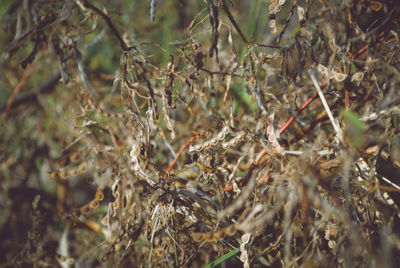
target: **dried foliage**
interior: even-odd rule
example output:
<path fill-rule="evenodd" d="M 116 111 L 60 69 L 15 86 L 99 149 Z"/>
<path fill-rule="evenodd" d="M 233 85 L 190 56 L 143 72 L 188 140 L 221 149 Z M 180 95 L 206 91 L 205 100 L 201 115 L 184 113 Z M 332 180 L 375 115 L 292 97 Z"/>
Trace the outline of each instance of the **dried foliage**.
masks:
<path fill-rule="evenodd" d="M 113 1 L 109 4 L 92 1 L 25 1 L 13 0 L 3 14 L 2 64 L 5 77 L 0 79 L 3 87 L 12 89 L 2 94 L 1 173 L 1 232 L 0 261 L 4 267 L 147 267 L 200 267 L 227 258 L 225 254 L 236 249 L 226 262 L 246 266 L 304 266 L 389 267 L 400 262 L 400 195 L 400 96 L 400 45 L 399 34 L 400 2 L 393 0 L 373 0 L 317 1 L 310 0 L 238 1 L 215 0 L 193 1 L 132 1 Z"/>

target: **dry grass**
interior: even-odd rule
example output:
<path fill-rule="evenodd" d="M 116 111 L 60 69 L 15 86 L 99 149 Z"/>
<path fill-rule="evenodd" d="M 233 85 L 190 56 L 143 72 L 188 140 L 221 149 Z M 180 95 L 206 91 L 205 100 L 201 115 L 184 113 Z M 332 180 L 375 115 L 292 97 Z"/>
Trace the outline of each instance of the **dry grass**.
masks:
<path fill-rule="evenodd" d="M 8 68 L 0 82 L 8 88 L 17 88 L 3 100 L 1 119 L 5 123 L 1 139 L 1 253 L 0 262 L 6 267 L 105 267 L 116 266 L 191 267 L 225 265 L 298 267 L 302 266 L 391 267 L 400 261 L 399 212 L 400 171 L 399 106 L 399 21 L 400 7 L 397 1 L 274 1 L 268 2 L 255 0 L 248 3 L 210 0 L 199 3 L 195 1 L 151 1 L 130 6 L 117 1 L 114 7 L 86 1 L 58 1 L 27 6 L 15 3 L 3 14 L 3 26 L 11 31 L 6 34 L 2 65 Z M 52 68 L 58 68 L 55 78 L 65 83 L 54 89 L 54 83 L 45 82 Z M 22 88 L 40 84 L 35 91 Z M 30 65 L 26 71 L 17 66 Z"/>

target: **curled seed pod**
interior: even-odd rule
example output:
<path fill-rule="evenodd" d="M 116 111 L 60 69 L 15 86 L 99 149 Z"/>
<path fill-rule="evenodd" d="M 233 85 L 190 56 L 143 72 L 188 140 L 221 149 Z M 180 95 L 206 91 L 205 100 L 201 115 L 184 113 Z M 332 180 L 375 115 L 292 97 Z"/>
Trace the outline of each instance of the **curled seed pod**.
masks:
<path fill-rule="evenodd" d="M 250 233 L 246 233 L 242 235 L 241 239 L 243 243 L 247 244 L 249 242 L 251 235 Z"/>
<path fill-rule="evenodd" d="M 57 171 L 53 171 L 49 173 L 49 177 L 52 179 L 56 179 L 59 178 L 59 172 Z"/>
<path fill-rule="evenodd" d="M 203 149 L 202 144 L 201 146 L 200 144 L 196 146 L 195 149 L 197 151 L 201 151 Z"/>
<path fill-rule="evenodd" d="M 224 126 L 221 132 L 226 135 L 227 134 L 228 134 L 230 129 L 229 126 L 225 125 L 227 126 Z"/>
<path fill-rule="evenodd" d="M 238 141 L 236 138 L 234 138 L 229 141 L 229 145 L 232 147 L 237 145 Z"/>
<path fill-rule="evenodd" d="M 203 145 L 203 149 L 208 149 L 211 145 L 210 141 L 206 141 Z"/>
<path fill-rule="evenodd" d="M 225 133 L 221 131 L 221 132 L 218 133 L 216 139 L 219 140 L 223 140 L 225 138 L 226 134 L 227 133 Z"/>
<path fill-rule="evenodd" d="M 215 232 L 214 235 L 215 240 L 220 240 L 224 238 L 225 234 L 224 232 L 220 230 L 220 231 Z"/>
<path fill-rule="evenodd" d="M 215 146 L 216 145 L 218 144 L 218 139 L 216 138 L 214 138 L 210 140 L 210 144 Z"/>
<path fill-rule="evenodd" d="M 112 210 L 111 217 L 116 217 L 117 209 L 116 210 L 113 206 Z"/>
<path fill-rule="evenodd" d="M 207 242 L 211 242 L 215 240 L 214 237 L 213 233 L 203 233 L 203 239 Z"/>
<path fill-rule="evenodd" d="M 75 164 L 78 163 L 81 159 L 81 154 L 83 153 L 79 152 L 75 152 L 73 153 L 69 156 L 70 163 L 71 162 Z"/>
<path fill-rule="evenodd" d="M 225 143 L 221 143 L 223 144 L 221 145 L 223 149 L 227 149 L 229 146 L 228 142 L 223 142 Z"/>
<path fill-rule="evenodd" d="M 100 202 L 97 200 L 93 200 L 89 203 L 89 207 L 92 209 L 98 208 L 100 206 Z"/>
<path fill-rule="evenodd" d="M 245 132 L 240 132 L 237 136 L 238 141 L 239 140 L 242 140 L 245 134 L 243 133 Z"/>
<path fill-rule="evenodd" d="M 317 68 L 318 72 L 324 75 L 324 76 L 328 76 L 328 68 L 321 64 L 318 64 Z"/>
<path fill-rule="evenodd" d="M 246 246 L 246 244 L 245 243 L 241 243 L 240 246 L 240 252 L 246 252 L 247 251 Z"/>
<path fill-rule="evenodd" d="M 273 134 L 273 128 L 270 124 L 267 128 L 267 134 Z"/>
<path fill-rule="evenodd" d="M 88 165 L 87 162 L 84 162 L 80 164 L 78 168 L 80 173 L 83 174 L 81 173 L 86 173 L 88 169 Z"/>
<path fill-rule="evenodd" d="M 102 189 L 101 188 L 97 188 L 96 194 L 95 195 L 95 199 L 100 201 L 104 199 L 104 194 Z"/>
<path fill-rule="evenodd" d="M 351 78 L 351 82 L 359 82 L 363 80 L 364 76 L 364 72 L 357 72 L 353 74 Z"/>
<path fill-rule="evenodd" d="M 193 234 L 192 232 L 192 237 L 195 242 L 201 242 L 203 239 L 202 233 L 200 233 L 194 232 Z"/>
<path fill-rule="evenodd" d="M 370 1 L 370 7 L 373 11 L 377 12 L 381 10 L 383 6 L 383 5 L 384 4 L 379 1 L 372 1 L 374 0 Z"/>
<path fill-rule="evenodd" d="M 83 206 L 80 208 L 81 213 L 85 215 L 89 213 L 90 211 L 90 209 L 89 204 L 87 204 Z"/>
<path fill-rule="evenodd" d="M 270 20 L 269 25 L 269 26 L 271 29 L 272 32 L 272 29 L 276 29 L 276 21 L 274 20 Z"/>
<path fill-rule="evenodd" d="M 338 82 L 343 82 L 347 77 L 347 75 L 342 73 L 335 72 L 335 74 L 334 79 Z"/>
<path fill-rule="evenodd" d="M 303 8 L 299 6 L 297 8 L 299 19 L 300 21 L 304 19 L 304 14 L 305 12 Z"/>
<path fill-rule="evenodd" d="M 101 225 L 102 223 L 105 227 L 108 223 L 108 217 L 106 214 L 106 217 L 105 215 L 101 221 Z"/>
<path fill-rule="evenodd" d="M 268 141 L 271 143 L 275 143 L 276 141 L 276 139 L 274 135 L 270 134 L 268 137 Z"/>
<path fill-rule="evenodd" d="M 248 255 L 247 251 L 245 251 L 241 253 L 240 258 L 240 259 L 243 263 L 248 261 Z"/>
<path fill-rule="evenodd" d="M 273 12 L 274 12 L 275 4 L 271 4 L 269 6 L 270 15 L 272 13 L 275 15 Z M 272 3 L 272 1 L 270 2 Z"/>
<path fill-rule="evenodd" d="M 119 208 L 120 205 L 118 200 L 117 200 L 112 203 L 112 207 L 115 209 Z"/>
<path fill-rule="evenodd" d="M 237 226 L 234 224 L 233 224 L 229 226 L 224 229 L 225 234 L 229 236 L 233 236 L 236 232 L 237 230 Z"/>
<path fill-rule="evenodd" d="M 79 173 L 78 168 L 74 168 L 70 170 L 68 171 L 70 172 L 68 172 L 70 176 L 77 176 Z"/>
<path fill-rule="evenodd" d="M 66 179 L 68 176 L 68 172 L 64 171 L 62 171 L 58 173 L 60 179 Z"/>

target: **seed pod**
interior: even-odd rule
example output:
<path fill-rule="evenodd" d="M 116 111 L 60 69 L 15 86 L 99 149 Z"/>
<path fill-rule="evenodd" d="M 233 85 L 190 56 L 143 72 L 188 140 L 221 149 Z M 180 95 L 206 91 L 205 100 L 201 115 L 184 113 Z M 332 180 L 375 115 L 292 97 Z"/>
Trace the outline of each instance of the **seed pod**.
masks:
<path fill-rule="evenodd" d="M 57 171 L 53 171 L 49 173 L 49 177 L 52 179 L 56 179 L 59 178 L 59 172 Z"/>
<path fill-rule="evenodd" d="M 224 229 L 225 234 L 229 236 L 233 236 L 236 233 L 237 229 L 236 225 L 234 224 L 233 224 L 229 226 Z"/>
<path fill-rule="evenodd" d="M 105 215 L 101 221 L 101 225 L 102 224 L 106 226 L 108 223 L 108 217 L 106 214 L 106 217 Z"/>
<path fill-rule="evenodd" d="M 242 235 L 241 239 L 243 243 L 247 244 L 249 242 L 251 235 L 250 233 L 246 233 Z"/>
<path fill-rule="evenodd" d="M 104 195 L 103 190 L 99 187 L 96 192 L 95 199 L 100 201 L 104 199 Z"/>
<path fill-rule="evenodd" d="M 195 242 L 200 242 L 204 239 L 202 239 L 202 236 L 203 238 L 202 233 L 200 233 L 194 232 L 193 234 L 192 232 L 192 237 Z"/>
<path fill-rule="evenodd" d="M 243 252 L 242 252 L 240 256 L 240 259 L 243 263 L 248 261 L 248 255 L 247 251 Z"/>
<path fill-rule="evenodd" d="M 89 207 L 92 209 L 98 208 L 100 206 L 100 202 L 97 200 L 93 200 L 89 203 Z"/>
<path fill-rule="evenodd" d="M 90 209 L 89 204 L 87 204 L 85 205 L 80 208 L 81 213 L 85 215 L 90 212 Z"/>
<path fill-rule="evenodd" d="M 80 173 L 83 174 L 81 173 L 86 173 L 88 169 L 88 165 L 87 162 L 84 162 L 80 164 L 78 168 Z"/>

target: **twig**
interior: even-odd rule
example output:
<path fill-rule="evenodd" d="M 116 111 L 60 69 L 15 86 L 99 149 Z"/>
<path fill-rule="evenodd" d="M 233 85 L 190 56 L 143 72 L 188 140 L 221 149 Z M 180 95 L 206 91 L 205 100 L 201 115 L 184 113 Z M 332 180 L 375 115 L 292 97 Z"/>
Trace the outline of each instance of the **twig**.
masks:
<path fill-rule="evenodd" d="M 50 78 L 47 82 L 36 88 L 26 93 L 21 94 L 15 98 L 12 102 L 10 107 L 8 108 L 10 109 L 25 103 L 31 102 L 36 100 L 36 96 L 39 94 L 47 93 L 53 90 L 58 83 L 61 77 L 61 74 L 62 73 L 58 72 Z M 7 104 L 2 104 L 0 107 L 0 112 L 2 112 L 6 110 Z"/>
<path fill-rule="evenodd" d="M 321 89 L 317 82 L 316 78 L 312 69 L 309 69 L 309 73 L 312 80 L 318 92 L 318 94 L 322 102 L 330 120 L 333 127 L 340 141 L 342 141 L 341 130 L 338 124 L 335 120 L 330 109 L 328 105 Z"/>
<path fill-rule="evenodd" d="M 249 43 L 236 22 L 231 13 L 225 2 L 225 0 L 222 0 L 220 4 L 220 5 L 228 17 L 234 27 L 243 41 L 246 45 L 249 45 Z"/>
<path fill-rule="evenodd" d="M 190 144 L 196 140 L 197 138 L 197 136 L 193 136 L 192 138 L 183 145 L 176 155 L 176 156 L 173 161 L 168 168 L 166 174 L 164 174 L 163 179 L 165 180 L 166 178 L 170 173 L 172 169 L 175 165 L 180 156 L 185 149 L 190 146 Z"/>
<path fill-rule="evenodd" d="M 318 92 L 315 92 L 300 108 L 284 125 L 280 130 L 281 135 L 293 122 L 297 116 L 298 115 L 318 96 Z M 324 88 L 327 84 L 325 81 L 322 85 L 321 83 L 321 88 Z"/>
<path fill-rule="evenodd" d="M 44 43 L 37 58 L 36 59 L 30 66 L 14 89 L 9 98 L 7 102 L 5 110 L 6 112 L 7 113 L 11 107 L 15 98 L 19 93 L 29 78 L 32 74 L 36 66 L 40 59 L 43 55 L 47 47 Z M 54 32 L 55 30 L 54 28 L 51 34 L 51 36 Z"/>
<path fill-rule="evenodd" d="M 115 27 L 111 20 L 108 16 L 95 6 L 91 4 L 87 1 L 85 1 L 84 4 L 85 7 L 90 9 L 102 17 L 105 21 L 110 29 L 112 33 L 118 40 L 122 49 L 125 51 L 129 50 L 129 48 L 125 41 L 122 38 L 118 31 Z"/>

